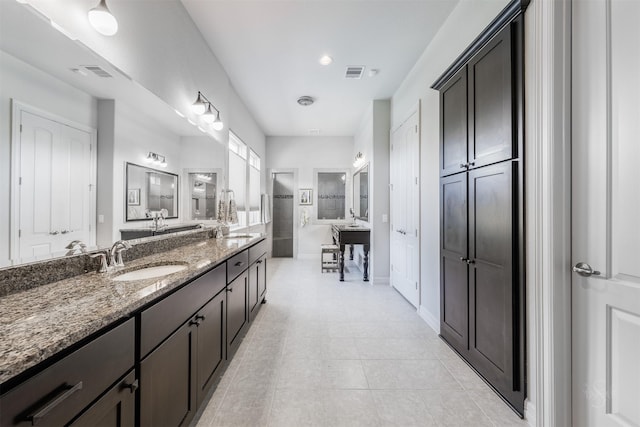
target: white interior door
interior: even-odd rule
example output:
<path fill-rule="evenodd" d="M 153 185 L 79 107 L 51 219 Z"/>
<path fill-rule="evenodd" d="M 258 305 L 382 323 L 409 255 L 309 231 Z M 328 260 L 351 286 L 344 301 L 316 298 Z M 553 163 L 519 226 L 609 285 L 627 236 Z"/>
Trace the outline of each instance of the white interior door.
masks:
<path fill-rule="evenodd" d="M 640 2 L 636 0 L 574 0 L 572 7 L 572 109 L 572 175 L 572 252 L 573 264 L 586 263 L 577 266 L 583 273 L 574 272 L 572 284 L 572 330 L 573 424 L 577 426 L 640 426 L 640 166 Z M 589 276 L 590 269 L 599 271 Z"/>
<path fill-rule="evenodd" d="M 391 179 L 391 284 L 412 304 L 417 307 L 419 303 L 419 144 L 418 113 L 416 112 L 396 130 L 392 134 L 392 143 L 390 159 Z"/>
<path fill-rule="evenodd" d="M 95 243 L 95 232 L 92 228 L 91 215 L 95 208 L 95 197 L 93 193 L 93 174 L 91 136 L 89 132 L 71 127 L 23 110 L 19 110 L 19 121 L 18 168 L 13 172 L 19 175 L 16 180 L 18 184 L 18 229 L 16 245 L 17 249 L 12 258 L 18 258 L 22 261 L 31 261 L 65 253 L 65 246 L 72 240 L 80 240 L 91 246 Z"/>

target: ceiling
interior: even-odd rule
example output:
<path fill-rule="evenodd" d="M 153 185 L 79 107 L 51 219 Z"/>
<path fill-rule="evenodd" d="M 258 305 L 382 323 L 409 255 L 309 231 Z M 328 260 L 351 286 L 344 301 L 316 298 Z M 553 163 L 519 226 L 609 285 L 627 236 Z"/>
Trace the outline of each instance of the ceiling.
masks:
<path fill-rule="evenodd" d="M 457 0 L 181 0 L 213 52 L 225 69 L 233 86 L 266 134 L 270 136 L 299 136 L 312 134 L 310 129 L 319 129 L 319 135 L 354 135 L 372 100 L 390 98 L 421 55 L 441 25 L 457 4 Z M 366 66 L 362 79 L 345 79 L 346 66 Z M 308 107 L 299 106 L 295 101 L 304 94 L 315 98 L 316 102 Z M 325 54 L 333 57 L 333 64 L 326 66 L 319 65 L 319 58 Z M 370 69 L 380 70 L 376 76 L 369 77 Z"/>

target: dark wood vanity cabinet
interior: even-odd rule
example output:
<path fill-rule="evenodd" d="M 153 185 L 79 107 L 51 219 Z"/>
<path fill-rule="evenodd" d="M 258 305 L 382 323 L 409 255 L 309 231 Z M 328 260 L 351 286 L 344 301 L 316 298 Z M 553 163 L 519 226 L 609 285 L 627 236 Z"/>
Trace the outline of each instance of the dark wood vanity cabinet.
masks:
<path fill-rule="evenodd" d="M 267 249 L 266 240 L 250 248 L 249 253 L 250 266 L 249 269 L 249 320 L 253 321 L 258 313 L 262 303 L 265 299 L 266 291 L 266 273 L 267 259 L 266 255 Z"/>
<path fill-rule="evenodd" d="M 266 255 L 263 255 L 251 265 L 249 271 L 249 313 L 250 321 L 254 320 L 258 313 L 262 302 L 266 293 L 266 272 L 267 260 Z"/>
<path fill-rule="evenodd" d="M 55 426 L 63 426 L 75 421 L 75 425 L 87 425 L 94 418 L 105 419 L 105 426 L 119 419 L 123 423 L 118 425 L 129 425 L 135 414 L 132 391 L 136 389 L 135 378 L 130 372 L 134 368 L 135 350 L 134 320 L 131 319 L 108 331 L 61 359 L 0 397 L 0 426 L 30 426 L 34 425 Z M 108 418 L 109 413 L 116 418 Z"/>
<path fill-rule="evenodd" d="M 249 288 L 248 273 L 246 270 L 227 285 L 227 348 L 228 360 L 234 355 L 238 348 L 247 329 L 249 320 L 248 311 L 248 294 Z"/>
<path fill-rule="evenodd" d="M 103 396 L 98 401 L 93 404 L 79 417 L 69 424 L 69 427 L 92 427 L 96 426 L 105 427 L 131 427 L 135 426 L 135 391 L 137 388 L 137 380 L 133 371 L 115 385 Z"/>
<path fill-rule="evenodd" d="M 141 313 L 141 348 L 143 356 L 149 348 L 156 347 L 140 362 L 140 425 L 145 426 L 168 425 L 174 426 L 187 425 L 194 416 L 198 406 L 215 383 L 225 363 L 226 305 L 225 285 L 226 279 L 226 268 L 223 264 L 180 289 Z M 174 331 L 168 338 L 164 338 L 166 331 Z M 194 312 L 194 306 L 200 308 Z M 158 342 L 162 343 L 155 347 Z"/>
<path fill-rule="evenodd" d="M 525 338 L 524 315 L 524 181 L 522 172 L 524 135 L 523 122 L 523 11 L 527 3 L 513 1 L 491 25 L 433 86 L 440 91 L 441 131 L 440 163 L 441 271 L 441 336 L 519 412 L 523 415 L 526 386 L 524 352 Z"/>

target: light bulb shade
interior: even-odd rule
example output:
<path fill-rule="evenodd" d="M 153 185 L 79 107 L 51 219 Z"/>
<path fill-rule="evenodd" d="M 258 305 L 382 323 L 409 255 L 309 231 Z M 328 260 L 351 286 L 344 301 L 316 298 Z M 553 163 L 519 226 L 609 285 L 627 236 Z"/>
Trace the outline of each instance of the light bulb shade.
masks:
<path fill-rule="evenodd" d="M 212 129 L 216 130 L 214 131 L 219 131 L 223 129 L 224 125 L 222 121 L 220 119 L 220 115 L 218 111 L 215 118 L 215 119 L 211 125 Z"/>
<path fill-rule="evenodd" d="M 88 12 L 88 18 L 90 23 L 96 31 L 106 36 L 111 36 L 117 33 L 118 29 L 118 23 L 116 19 L 107 8 L 105 0 L 101 0 L 99 4 Z"/>
<path fill-rule="evenodd" d="M 196 101 L 192 104 L 191 108 L 194 113 L 198 115 L 199 115 L 203 114 L 206 110 L 207 104 L 202 98 L 202 97 L 199 91 L 198 94 Z"/>
<path fill-rule="evenodd" d="M 205 123 L 209 124 L 213 123 L 216 119 L 217 118 L 213 111 L 210 103 L 209 103 L 206 110 L 202 115 L 202 119 Z"/>

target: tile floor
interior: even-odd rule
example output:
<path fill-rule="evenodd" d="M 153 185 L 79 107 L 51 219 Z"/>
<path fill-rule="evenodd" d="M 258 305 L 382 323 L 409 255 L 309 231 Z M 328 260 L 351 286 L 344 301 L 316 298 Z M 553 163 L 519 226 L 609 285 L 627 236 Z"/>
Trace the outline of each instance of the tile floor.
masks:
<path fill-rule="evenodd" d="M 351 266 L 344 283 L 339 282 L 337 273 L 320 273 L 318 262 L 310 260 L 270 259 L 268 263 L 268 303 L 264 305 L 197 422 L 197 426 L 505 426 L 526 425 L 485 384 L 478 376 L 447 347 L 404 299 L 392 288 L 363 282 L 359 270 Z"/>

